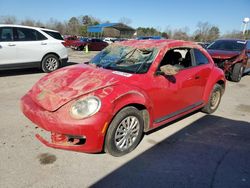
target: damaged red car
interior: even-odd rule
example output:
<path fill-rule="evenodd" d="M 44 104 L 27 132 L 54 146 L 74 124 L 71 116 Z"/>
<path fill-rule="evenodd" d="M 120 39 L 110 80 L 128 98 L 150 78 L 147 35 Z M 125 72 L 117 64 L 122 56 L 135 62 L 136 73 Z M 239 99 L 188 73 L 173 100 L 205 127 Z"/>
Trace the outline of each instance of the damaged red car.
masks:
<path fill-rule="evenodd" d="M 250 64 L 248 60 L 248 53 L 250 52 L 248 48 L 247 47 L 247 41 L 238 39 L 219 39 L 221 40 L 217 40 L 207 47 L 208 52 L 212 57 L 217 66 L 224 70 L 225 74 L 227 78 L 228 79 L 235 82 L 239 82 L 241 79 L 244 72 L 248 72 L 250 68 Z"/>
<path fill-rule="evenodd" d="M 91 153 L 105 151 L 114 156 L 121 156 L 130 152 L 138 145 L 144 133 L 199 109 L 207 113 L 213 113 L 219 105 L 223 93 L 225 89 L 225 77 L 223 71 L 216 66 L 207 51 L 195 43 L 175 40 L 153 40 L 141 41 L 135 40 L 112 44 L 103 50 L 88 62 L 63 68 L 41 78 L 21 100 L 21 108 L 26 117 L 46 132 L 51 134 L 51 138 L 45 139 L 43 135 L 35 135 L 42 143 L 50 147 Z"/>

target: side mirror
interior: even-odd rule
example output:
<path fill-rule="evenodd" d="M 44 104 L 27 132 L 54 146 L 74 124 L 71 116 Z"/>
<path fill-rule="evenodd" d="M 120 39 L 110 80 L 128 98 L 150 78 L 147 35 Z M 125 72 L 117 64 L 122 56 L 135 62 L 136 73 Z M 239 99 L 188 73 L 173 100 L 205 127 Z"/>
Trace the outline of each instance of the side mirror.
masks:
<path fill-rule="evenodd" d="M 177 74 L 178 73 L 180 69 L 179 68 L 172 65 L 165 65 L 160 67 L 160 71 L 157 72 L 158 75 L 172 76 Z"/>

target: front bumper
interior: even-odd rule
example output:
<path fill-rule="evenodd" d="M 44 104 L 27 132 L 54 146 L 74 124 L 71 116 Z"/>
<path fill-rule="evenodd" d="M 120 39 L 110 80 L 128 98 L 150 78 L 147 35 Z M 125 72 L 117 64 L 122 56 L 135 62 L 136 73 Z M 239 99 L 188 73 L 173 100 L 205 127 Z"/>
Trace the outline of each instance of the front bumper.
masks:
<path fill-rule="evenodd" d="M 21 100 L 21 108 L 25 116 L 41 128 L 47 131 L 51 132 L 51 140 L 49 141 L 37 134 L 36 137 L 44 144 L 49 147 L 61 149 L 92 153 L 101 152 L 103 148 L 104 139 L 107 126 L 111 117 L 111 116 L 106 113 L 99 112 L 91 117 L 81 120 L 76 120 L 71 118 L 68 112 L 67 104 L 56 111 L 52 112 L 47 111 L 36 104 L 27 93 Z"/>

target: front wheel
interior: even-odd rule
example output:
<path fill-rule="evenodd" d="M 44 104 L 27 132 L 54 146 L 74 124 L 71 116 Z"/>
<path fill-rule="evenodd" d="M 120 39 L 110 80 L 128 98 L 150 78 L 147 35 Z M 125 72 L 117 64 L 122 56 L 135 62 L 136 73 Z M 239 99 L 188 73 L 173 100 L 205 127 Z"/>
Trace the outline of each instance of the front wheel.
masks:
<path fill-rule="evenodd" d="M 234 65 L 231 75 L 231 80 L 235 82 L 239 82 L 241 79 L 244 71 L 244 67 L 243 67 L 242 63 L 238 63 Z"/>
<path fill-rule="evenodd" d="M 221 85 L 217 84 L 216 83 L 210 95 L 208 103 L 202 108 L 202 111 L 209 114 L 213 113 L 218 107 L 220 103 L 222 95 L 222 89 Z"/>
<path fill-rule="evenodd" d="M 139 143 L 142 137 L 143 133 L 143 119 L 140 111 L 134 107 L 126 107 L 120 111 L 114 118 L 111 123 L 108 129 L 105 140 L 105 151 L 110 154 L 117 157 L 122 156 L 134 150 Z"/>
<path fill-rule="evenodd" d="M 46 56 L 45 56 L 42 61 L 41 65 L 43 72 L 49 73 L 50 72 L 54 71 L 60 67 L 60 63 L 58 57 L 56 55 L 50 54 Z"/>

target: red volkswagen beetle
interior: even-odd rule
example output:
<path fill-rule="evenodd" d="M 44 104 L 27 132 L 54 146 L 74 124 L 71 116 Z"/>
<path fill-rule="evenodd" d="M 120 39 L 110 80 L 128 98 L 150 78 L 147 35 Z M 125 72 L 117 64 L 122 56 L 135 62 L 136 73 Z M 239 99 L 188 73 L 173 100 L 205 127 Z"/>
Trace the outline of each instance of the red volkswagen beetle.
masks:
<path fill-rule="evenodd" d="M 46 75 L 34 85 L 30 91 L 21 99 L 21 107 L 24 114 L 34 123 L 51 134 L 51 139 L 46 139 L 39 135 L 35 135 L 41 142 L 50 147 L 85 152 L 100 152 L 104 150 L 114 156 L 121 156 L 132 151 L 141 140 L 143 133 L 165 124 L 198 109 L 208 113 L 214 112 L 218 106 L 225 88 L 225 79 L 223 71 L 215 66 L 212 59 L 202 47 L 191 42 L 171 40 L 155 40 L 139 41 L 135 40 L 112 44 L 103 50 L 87 63 L 67 67 Z"/>

